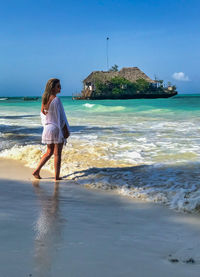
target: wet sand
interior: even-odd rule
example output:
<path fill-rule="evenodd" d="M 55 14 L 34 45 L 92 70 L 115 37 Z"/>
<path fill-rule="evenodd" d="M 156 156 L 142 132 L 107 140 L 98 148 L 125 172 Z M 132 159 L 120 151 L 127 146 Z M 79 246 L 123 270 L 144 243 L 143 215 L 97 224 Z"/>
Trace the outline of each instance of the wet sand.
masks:
<path fill-rule="evenodd" d="M 32 170 L 26 167 L 22 163 L 11 160 L 0 159 L 0 241 L 1 245 L 0 258 L 0 276 L 43 276 L 62 277 L 125 276 L 130 277 L 157 276 L 167 277 L 171 276 L 178 277 L 199 276 L 200 268 L 200 216 L 194 215 L 179 213 L 157 204 L 138 201 L 117 195 L 110 191 L 93 190 L 82 187 L 72 180 L 63 180 L 57 183 L 54 182 L 52 173 L 43 170 L 41 174 L 44 178 L 40 181 L 34 180 L 31 175 Z"/>

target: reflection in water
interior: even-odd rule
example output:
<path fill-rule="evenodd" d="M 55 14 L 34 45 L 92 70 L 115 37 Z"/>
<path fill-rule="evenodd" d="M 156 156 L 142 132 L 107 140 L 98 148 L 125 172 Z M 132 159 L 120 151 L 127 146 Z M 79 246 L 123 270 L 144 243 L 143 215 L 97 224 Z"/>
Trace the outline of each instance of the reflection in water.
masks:
<path fill-rule="evenodd" d="M 34 227 L 36 233 L 35 236 L 35 269 L 37 273 L 37 276 L 44 277 L 50 276 L 53 262 L 55 258 L 54 255 L 60 247 L 62 239 L 61 236 L 61 230 L 65 222 L 61 217 L 59 209 L 59 183 L 57 182 L 55 183 L 54 192 L 52 196 L 47 195 L 45 191 L 39 186 L 39 180 L 32 182 L 41 205 L 41 209 L 38 217 Z"/>

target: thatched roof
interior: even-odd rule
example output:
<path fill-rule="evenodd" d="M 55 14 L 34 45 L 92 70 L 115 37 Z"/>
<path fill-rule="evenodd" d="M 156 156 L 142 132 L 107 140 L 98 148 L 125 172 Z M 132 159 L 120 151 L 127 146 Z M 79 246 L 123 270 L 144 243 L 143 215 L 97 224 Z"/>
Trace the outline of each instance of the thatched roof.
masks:
<path fill-rule="evenodd" d="M 149 82 L 151 83 L 155 83 L 155 81 L 151 79 L 143 72 L 137 67 L 131 67 L 127 68 L 123 68 L 119 71 L 115 72 L 111 71 L 93 71 L 88 77 L 83 80 L 83 84 L 84 83 L 99 81 L 104 82 L 108 81 L 114 77 L 118 76 L 121 77 L 122 77 L 132 82 L 134 82 L 138 79 L 144 79 Z"/>

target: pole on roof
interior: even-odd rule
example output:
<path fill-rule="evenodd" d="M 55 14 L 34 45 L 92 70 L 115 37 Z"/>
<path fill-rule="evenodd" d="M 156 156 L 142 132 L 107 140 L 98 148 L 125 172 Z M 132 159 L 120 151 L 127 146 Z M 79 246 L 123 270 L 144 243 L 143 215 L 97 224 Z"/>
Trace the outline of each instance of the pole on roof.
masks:
<path fill-rule="evenodd" d="M 107 70 L 109 70 L 109 63 L 108 52 L 108 48 L 109 44 L 108 46 L 109 38 L 108 36 L 106 39 L 106 49 L 107 63 Z"/>

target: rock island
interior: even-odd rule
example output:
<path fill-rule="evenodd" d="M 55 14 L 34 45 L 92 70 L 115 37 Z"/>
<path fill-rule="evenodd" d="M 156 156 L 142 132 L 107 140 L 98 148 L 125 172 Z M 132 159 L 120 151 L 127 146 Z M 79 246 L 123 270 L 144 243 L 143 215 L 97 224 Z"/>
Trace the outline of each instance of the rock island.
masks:
<path fill-rule="evenodd" d="M 94 71 L 87 76 L 83 81 L 83 89 L 79 95 L 73 96 L 73 99 L 82 100 L 120 99 L 126 99 L 155 98 L 168 98 L 173 96 L 177 94 L 176 87 L 171 85 L 169 82 L 167 86 L 165 86 L 163 80 L 153 80 L 149 77 L 137 67 L 132 67 L 122 68 L 119 72 L 117 64 L 108 71 Z"/>

